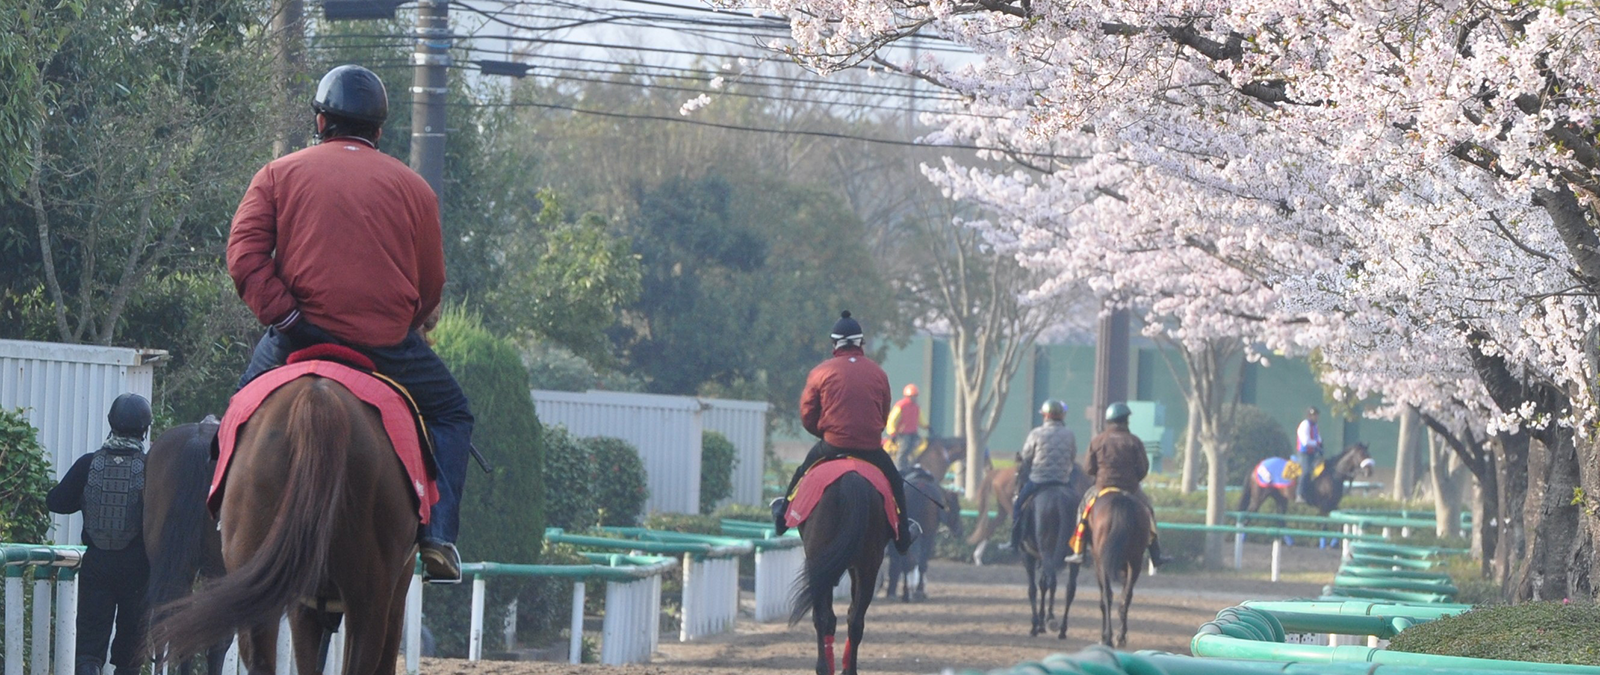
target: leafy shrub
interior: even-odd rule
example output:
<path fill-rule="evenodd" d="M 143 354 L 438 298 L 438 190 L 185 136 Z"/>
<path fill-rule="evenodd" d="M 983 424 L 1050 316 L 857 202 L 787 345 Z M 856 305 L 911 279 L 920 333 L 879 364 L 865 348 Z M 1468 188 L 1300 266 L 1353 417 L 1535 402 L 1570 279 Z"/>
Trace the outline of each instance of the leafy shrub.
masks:
<path fill-rule="evenodd" d="M 46 495 L 51 487 L 50 464 L 44 449 L 37 440 L 36 431 L 28 422 L 21 410 L 10 411 L 0 410 L 0 541 L 27 543 L 46 543 L 51 522 L 45 500 Z"/>
<path fill-rule="evenodd" d="M 572 436 L 563 426 L 559 425 L 545 429 L 545 442 L 544 483 L 547 487 L 546 498 L 547 525 L 573 531 L 587 530 L 597 525 L 599 504 L 595 489 L 598 468 L 589 445 Z"/>
<path fill-rule="evenodd" d="M 732 474 L 738 460 L 736 448 L 726 436 L 718 432 L 708 430 L 703 432 L 702 441 L 702 457 L 700 499 L 700 511 L 703 515 L 712 513 L 719 502 L 731 496 L 733 491 Z"/>
<path fill-rule="evenodd" d="M 694 534 L 721 535 L 720 518 L 712 515 L 668 514 L 658 513 L 650 516 L 646 521 L 645 527 L 649 529 L 680 532 Z"/>
<path fill-rule="evenodd" d="M 643 391 L 643 383 L 636 377 L 597 369 L 588 361 L 562 346 L 549 342 L 537 341 L 528 345 L 524 352 L 526 362 L 534 389 L 581 392 L 591 389 L 601 389 L 613 391 Z"/>
<path fill-rule="evenodd" d="M 446 312 L 430 336 L 435 342 L 435 349 L 460 383 L 476 414 L 474 443 L 494 467 L 491 475 L 470 470 L 462 501 L 460 549 L 467 560 L 533 564 L 539 562 L 543 543 L 545 490 L 542 456 L 542 430 L 529 393 L 528 376 L 515 345 L 488 332 L 477 317 L 455 308 Z M 537 590 L 529 580 L 504 578 L 489 584 L 489 613 L 501 612 L 515 598 L 519 608 L 535 606 Z M 471 591 L 464 587 L 430 589 L 430 607 L 441 616 L 466 616 Z M 467 634 L 464 624 L 455 622 L 434 626 L 440 654 L 465 654 Z"/>
<path fill-rule="evenodd" d="M 594 489 L 599 511 L 600 525 L 632 526 L 638 523 L 649 495 L 646 470 L 636 448 L 626 440 L 610 437 L 590 437 L 582 441 L 590 450 L 599 473 Z"/>
<path fill-rule="evenodd" d="M 1539 602 L 1520 605 L 1484 608 L 1422 624 L 1404 630 L 1391 641 L 1388 649 L 1405 652 L 1561 664 L 1600 665 L 1600 643 L 1592 638 L 1600 632 L 1600 607 L 1590 603 Z"/>
<path fill-rule="evenodd" d="M 1267 457 L 1286 456 L 1294 447 L 1294 440 L 1280 424 L 1264 411 L 1253 405 L 1239 404 L 1224 412 L 1224 419 L 1232 421 L 1222 428 L 1220 441 L 1228 450 L 1228 466 L 1224 474 L 1227 485 L 1242 485 L 1259 462 Z M 1200 476 L 1208 475 L 1207 459 L 1203 451 L 1199 456 L 1202 467 Z"/>

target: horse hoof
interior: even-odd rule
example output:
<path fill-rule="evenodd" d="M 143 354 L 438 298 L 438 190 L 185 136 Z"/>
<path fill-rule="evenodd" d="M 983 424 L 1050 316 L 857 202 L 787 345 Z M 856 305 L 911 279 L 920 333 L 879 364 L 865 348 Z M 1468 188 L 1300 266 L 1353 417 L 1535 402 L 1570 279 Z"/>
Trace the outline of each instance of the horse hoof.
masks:
<path fill-rule="evenodd" d="M 1047 621 L 1046 625 L 1048 629 L 1053 630 L 1060 628 L 1060 623 L 1056 619 L 1052 618 Z"/>

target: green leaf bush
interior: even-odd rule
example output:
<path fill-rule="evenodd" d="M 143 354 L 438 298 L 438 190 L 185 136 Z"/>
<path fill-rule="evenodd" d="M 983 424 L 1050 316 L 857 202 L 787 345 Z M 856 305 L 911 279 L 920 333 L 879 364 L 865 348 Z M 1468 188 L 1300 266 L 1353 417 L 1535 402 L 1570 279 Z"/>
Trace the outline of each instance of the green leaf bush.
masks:
<path fill-rule="evenodd" d="M 702 459 L 700 493 L 700 513 L 709 514 L 714 512 L 719 502 L 732 496 L 733 489 L 732 478 L 733 471 L 738 461 L 736 448 L 728 438 L 719 432 L 707 430 L 702 434 Z"/>
<path fill-rule="evenodd" d="M 592 488 L 599 510 L 598 518 L 601 525 L 618 526 L 635 526 L 640 522 L 649 493 L 646 470 L 636 448 L 626 440 L 610 437 L 590 437 L 581 441 L 590 451 L 597 469 L 595 483 Z"/>
<path fill-rule="evenodd" d="M 575 532 L 590 529 L 598 523 L 599 498 L 595 491 L 599 469 L 590 445 L 570 434 L 564 426 L 558 425 L 545 429 L 545 445 L 544 482 L 548 489 L 547 493 L 546 513 L 548 526 Z"/>
<path fill-rule="evenodd" d="M 50 475 L 50 464 L 44 449 L 37 439 L 37 432 L 29 423 L 21 410 L 0 410 L 0 541 L 20 543 L 47 543 L 51 523 L 45 501 L 46 495 L 53 484 Z"/>
<path fill-rule="evenodd" d="M 1600 665 L 1600 642 L 1593 637 L 1600 633 L 1600 608 L 1590 602 L 1542 602 L 1477 609 L 1463 614 L 1418 625 L 1404 630 L 1391 641 L 1389 650 L 1404 652 L 1559 664 Z"/>

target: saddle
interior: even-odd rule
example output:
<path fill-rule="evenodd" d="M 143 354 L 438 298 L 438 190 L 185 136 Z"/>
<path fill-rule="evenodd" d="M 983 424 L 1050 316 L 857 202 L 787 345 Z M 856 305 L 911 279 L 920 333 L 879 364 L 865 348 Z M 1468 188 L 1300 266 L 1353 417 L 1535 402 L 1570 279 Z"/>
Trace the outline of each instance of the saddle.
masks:
<path fill-rule="evenodd" d="M 1115 492 L 1125 492 L 1122 488 L 1112 486 L 1101 489 L 1088 497 L 1083 509 L 1082 514 L 1069 544 L 1074 553 L 1082 552 L 1082 543 L 1087 530 L 1091 512 L 1099 497 Z"/>
<path fill-rule="evenodd" d="M 321 377 L 337 381 L 362 401 L 378 411 L 386 434 L 407 474 L 417 501 L 419 519 L 427 524 L 432 505 L 440 499 L 437 489 L 437 467 L 432 450 L 432 440 L 416 404 L 404 387 L 375 371 L 372 361 L 357 351 L 341 345 L 321 344 L 291 354 L 286 365 L 267 371 L 250 382 L 233 396 L 217 431 L 215 447 L 217 462 L 207 503 L 214 516 L 220 510 L 229 464 L 240 430 L 270 394 L 288 383 L 303 377 Z"/>
<path fill-rule="evenodd" d="M 1033 483 L 1033 490 L 1018 506 L 1018 518 L 1022 512 L 1030 508 L 1032 503 L 1041 491 L 1049 487 L 1058 486 L 1068 488 L 1069 494 L 1073 491 L 1069 482 L 1057 480 L 1050 480 L 1037 483 Z"/>
<path fill-rule="evenodd" d="M 854 473 L 868 480 L 879 493 L 884 502 L 884 508 L 892 531 L 898 536 L 898 521 L 895 501 L 886 476 L 873 464 L 864 460 L 846 455 L 836 455 L 816 462 L 803 476 L 789 497 L 785 520 L 787 527 L 796 527 L 805 522 L 821 499 L 825 489 L 847 474 Z"/>

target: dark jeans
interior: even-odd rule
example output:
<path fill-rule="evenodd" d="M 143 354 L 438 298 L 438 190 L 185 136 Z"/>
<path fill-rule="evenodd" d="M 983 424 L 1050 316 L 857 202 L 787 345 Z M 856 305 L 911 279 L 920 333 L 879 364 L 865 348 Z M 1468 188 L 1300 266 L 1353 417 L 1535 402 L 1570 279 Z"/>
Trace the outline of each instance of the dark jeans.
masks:
<path fill-rule="evenodd" d="M 917 447 L 921 437 L 917 434 L 898 434 L 893 437 L 898 456 L 899 468 L 903 470 L 909 468 L 914 462 Z"/>
<path fill-rule="evenodd" d="M 142 544 L 112 551 L 90 547 L 84 554 L 78 577 L 79 592 L 76 625 L 76 667 L 81 671 L 86 671 L 85 665 L 92 664 L 97 675 L 110 647 L 110 662 L 118 668 L 119 674 L 138 671 L 144 660 L 143 648 L 146 611 L 146 592 L 149 568 Z M 116 629 L 115 643 L 110 639 L 114 622 Z"/>
<path fill-rule="evenodd" d="M 399 345 L 377 348 L 348 345 L 372 359 L 378 371 L 406 387 L 416 402 L 435 442 L 435 460 L 439 471 L 438 482 L 439 502 L 432 507 L 429 524 L 423 528 L 422 536 L 447 542 L 455 542 L 459 528 L 459 508 L 464 483 L 474 421 L 467 398 L 445 365 L 417 331 L 411 331 Z M 291 352 L 319 343 L 340 343 L 336 339 L 302 319 L 293 330 L 293 339 L 270 327 L 256 347 L 248 367 L 240 382 L 241 387 L 268 369 L 283 364 Z"/>
<path fill-rule="evenodd" d="M 1312 483 L 1312 472 L 1321 454 L 1319 450 L 1309 452 L 1295 452 L 1295 460 L 1301 468 L 1301 476 L 1297 480 L 1296 488 L 1302 500 L 1306 500 L 1310 492 L 1310 487 Z"/>
<path fill-rule="evenodd" d="M 852 449 L 838 448 L 820 440 L 813 447 L 795 472 L 785 493 L 785 497 L 793 493 L 801 478 L 811 466 L 823 459 L 838 456 L 849 456 L 870 462 L 884 474 L 889 483 L 895 502 L 900 522 L 904 523 L 905 505 L 904 478 L 894 465 L 894 461 L 886 452 L 879 448 L 861 449 Z M 901 530 L 902 536 L 907 531 L 903 526 Z"/>

